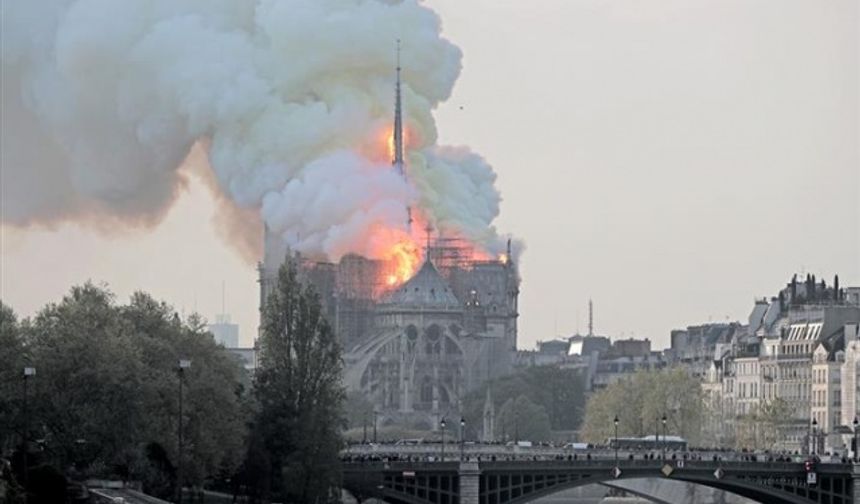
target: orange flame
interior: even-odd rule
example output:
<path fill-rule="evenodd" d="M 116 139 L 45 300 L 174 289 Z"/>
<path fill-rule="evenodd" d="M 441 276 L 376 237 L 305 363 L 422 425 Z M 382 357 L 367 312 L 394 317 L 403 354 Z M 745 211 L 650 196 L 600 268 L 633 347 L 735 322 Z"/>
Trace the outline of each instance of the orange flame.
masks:
<path fill-rule="evenodd" d="M 385 133 L 385 136 L 389 159 L 393 160 L 395 156 L 395 150 L 394 133 L 393 128 L 388 128 Z M 410 138 L 410 132 L 408 128 L 403 128 L 403 145 L 405 150 L 409 146 Z"/>
<path fill-rule="evenodd" d="M 390 263 L 390 269 L 388 274 L 386 275 L 385 282 L 389 287 L 393 287 L 406 281 L 413 276 L 416 271 L 421 259 L 419 250 L 415 243 L 409 239 L 405 239 L 396 243 L 387 251 L 385 259 Z"/>
<path fill-rule="evenodd" d="M 393 129 L 386 130 L 386 141 L 388 156 L 389 159 L 393 160 L 395 156 L 395 147 Z"/>
<path fill-rule="evenodd" d="M 411 234 L 416 228 L 414 224 L 411 230 L 397 227 L 391 227 L 379 224 L 373 231 L 369 238 L 370 256 L 381 262 L 381 268 L 378 273 L 378 280 L 380 287 L 384 290 L 388 290 L 403 283 L 412 277 L 420 265 L 423 255 L 418 236 Z"/>

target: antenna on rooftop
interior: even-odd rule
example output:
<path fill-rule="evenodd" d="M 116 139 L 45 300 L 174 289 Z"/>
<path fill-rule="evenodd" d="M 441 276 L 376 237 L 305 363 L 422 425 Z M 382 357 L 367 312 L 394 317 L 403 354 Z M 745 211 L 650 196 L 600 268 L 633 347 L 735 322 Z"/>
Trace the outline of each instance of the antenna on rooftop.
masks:
<path fill-rule="evenodd" d="M 593 304 L 591 299 L 589 299 L 588 308 L 588 334 L 589 336 L 593 336 Z"/>

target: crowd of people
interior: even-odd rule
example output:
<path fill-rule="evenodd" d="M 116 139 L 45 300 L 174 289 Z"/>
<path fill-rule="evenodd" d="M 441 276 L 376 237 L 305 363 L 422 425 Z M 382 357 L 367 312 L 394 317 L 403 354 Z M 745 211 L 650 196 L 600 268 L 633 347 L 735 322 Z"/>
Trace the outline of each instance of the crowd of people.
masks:
<path fill-rule="evenodd" d="M 824 456 L 803 454 L 796 452 L 775 452 L 765 451 L 692 448 L 684 451 L 636 450 L 624 449 L 617 452 L 612 447 L 588 444 L 583 450 L 574 450 L 549 443 L 536 444 L 529 448 L 505 446 L 501 443 L 471 443 L 466 447 L 452 442 L 450 451 L 444 453 L 444 461 L 439 443 L 430 442 L 411 447 L 408 452 L 396 444 L 367 445 L 369 451 L 355 450 L 344 450 L 341 461 L 349 463 L 382 462 L 449 462 L 463 459 L 481 462 L 512 461 L 563 461 L 572 462 L 613 459 L 617 456 L 620 460 L 635 461 L 699 462 L 703 461 L 726 462 L 800 463 L 806 461 L 847 464 L 854 462 L 844 455 L 826 453 Z M 486 449 L 494 446 L 501 448 L 495 453 Z"/>

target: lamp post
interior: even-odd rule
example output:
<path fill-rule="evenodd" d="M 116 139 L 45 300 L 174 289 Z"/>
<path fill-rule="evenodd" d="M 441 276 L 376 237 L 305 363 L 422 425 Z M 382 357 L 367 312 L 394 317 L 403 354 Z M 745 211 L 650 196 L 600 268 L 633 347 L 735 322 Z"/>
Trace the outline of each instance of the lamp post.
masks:
<path fill-rule="evenodd" d="M 366 411 L 363 416 L 363 431 L 362 444 L 367 444 L 367 424 L 368 416 Z"/>
<path fill-rule="evenodd" d="M 445 431 L 447 423 L 445 418 L 443 417 L 440 422 L 440 427 L 442 439 L 441 454 L 440 460 L 444 463 L 445 453 Z"/>
<path fill-rule="evenodd" d="M 659 433 L 659 424 L 660 418 L 657 416 L 655 416 L 655 443 L 654 447 L 655 449 L 659 447 L 660 438 Z"/>
<path fill-rule="evenodd" d="M 378 413 L 374 408 L 373 413 L 373 443 L 377 445 L 377 417 Z"/>
<path fill-rule="evenodd" d="M 461 461 L 464 460 L 465 440 L 465 430 L 466 422 L 464 417 L 461 417 L 460 422 L 460 455 Z"/>
<path fill-rule="evenodd" d="M 666 456 L 666 452 L 667 422 L 667 417 L 665 412 L 661 419 L 663 430 L 662 449 L 663 459 L 665 460 Z"/>
<path fill-rule="evenodd" d="M 617 468 L 618 462 L 618 431 L 619 419 L 617 414 L 614 419 L 614 433 L 615 463 Z"/>
<path fill-rule="evenodd" d="M 177 435 L 178 437 L 178 454 L 177 477 L 177 502 L 181 504 L 183 496 L 182 488 L 183 482 L 183 460 L 184 456 L 183 449 L 183 430 L 182 426 L 183 420 L 183 379 L 185 370 L 191 367 L 191 360 L 187 359 L 180 359 L 178 363 L 179 399 L 179 406 L 178 429 Z"/>
<path fill-rule="evenodd" d="M 858 459 L 857 454 L 857 435 L 858 425 L 860 425 L 860 420 L 856 415 L 853 421 L 853 453 L 852 458 L 855 463 Z"/>
<path fill-rule="evenodd" d="M 23 444 L 24 489 L 25 503 L 29 501 L 29 478 L 28 461 L 27 457 L 29 449 L 29 416 L 28 379 L 36 374 L 36 367 L 24 367 L 23 372 L 24 404 L 24 421 Z"/>

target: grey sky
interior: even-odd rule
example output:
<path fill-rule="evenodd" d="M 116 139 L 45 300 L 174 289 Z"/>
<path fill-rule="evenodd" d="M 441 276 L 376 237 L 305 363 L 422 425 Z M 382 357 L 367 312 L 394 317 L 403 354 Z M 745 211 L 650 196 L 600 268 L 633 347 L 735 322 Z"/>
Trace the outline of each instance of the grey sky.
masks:
<path fill-rule="evenodd" d="M 585 329 L 588 297 L 594 298 L 597 331 L 612 336 L 647 336 L 663 347 L 671 328 L 704 321 L 745 318 L 755 296 L 771 295 L 795 271 L 805 270 L 830 279 L 838 271 L 842 284 L 860 284 L 860 21 L 856 0 L 679 1 L 543 0 L 532 2 L 493 0 L 431 0 L 443 20 L 445 34 L 464 50 L 464 70 L 451 98 L 437 113 L 441 143 L 467 144 L 494 164 L 504 199 L 498 227 L 525 240 L 528 247 L 522 262 L 520 346 Z M 247 344 L 256 329 L 256 273 L 217 238 L 210 222 L 213 207 L 205 189 L 193 183 L 159 228 L 147 233 L 137 232 L 106 238 L 71 225 L 51 231 L 2 230 L 2 299 L 27 315 L 49 300 L 57 300 L 70 285 L 88 279 L 107 282 L 123 298 L 140 287 L 189 311 L 195 308 L 210 318 L 220 309 L 222 279 L 227 285 L 227 308 L 242 325 L 242 338 Z"/>

